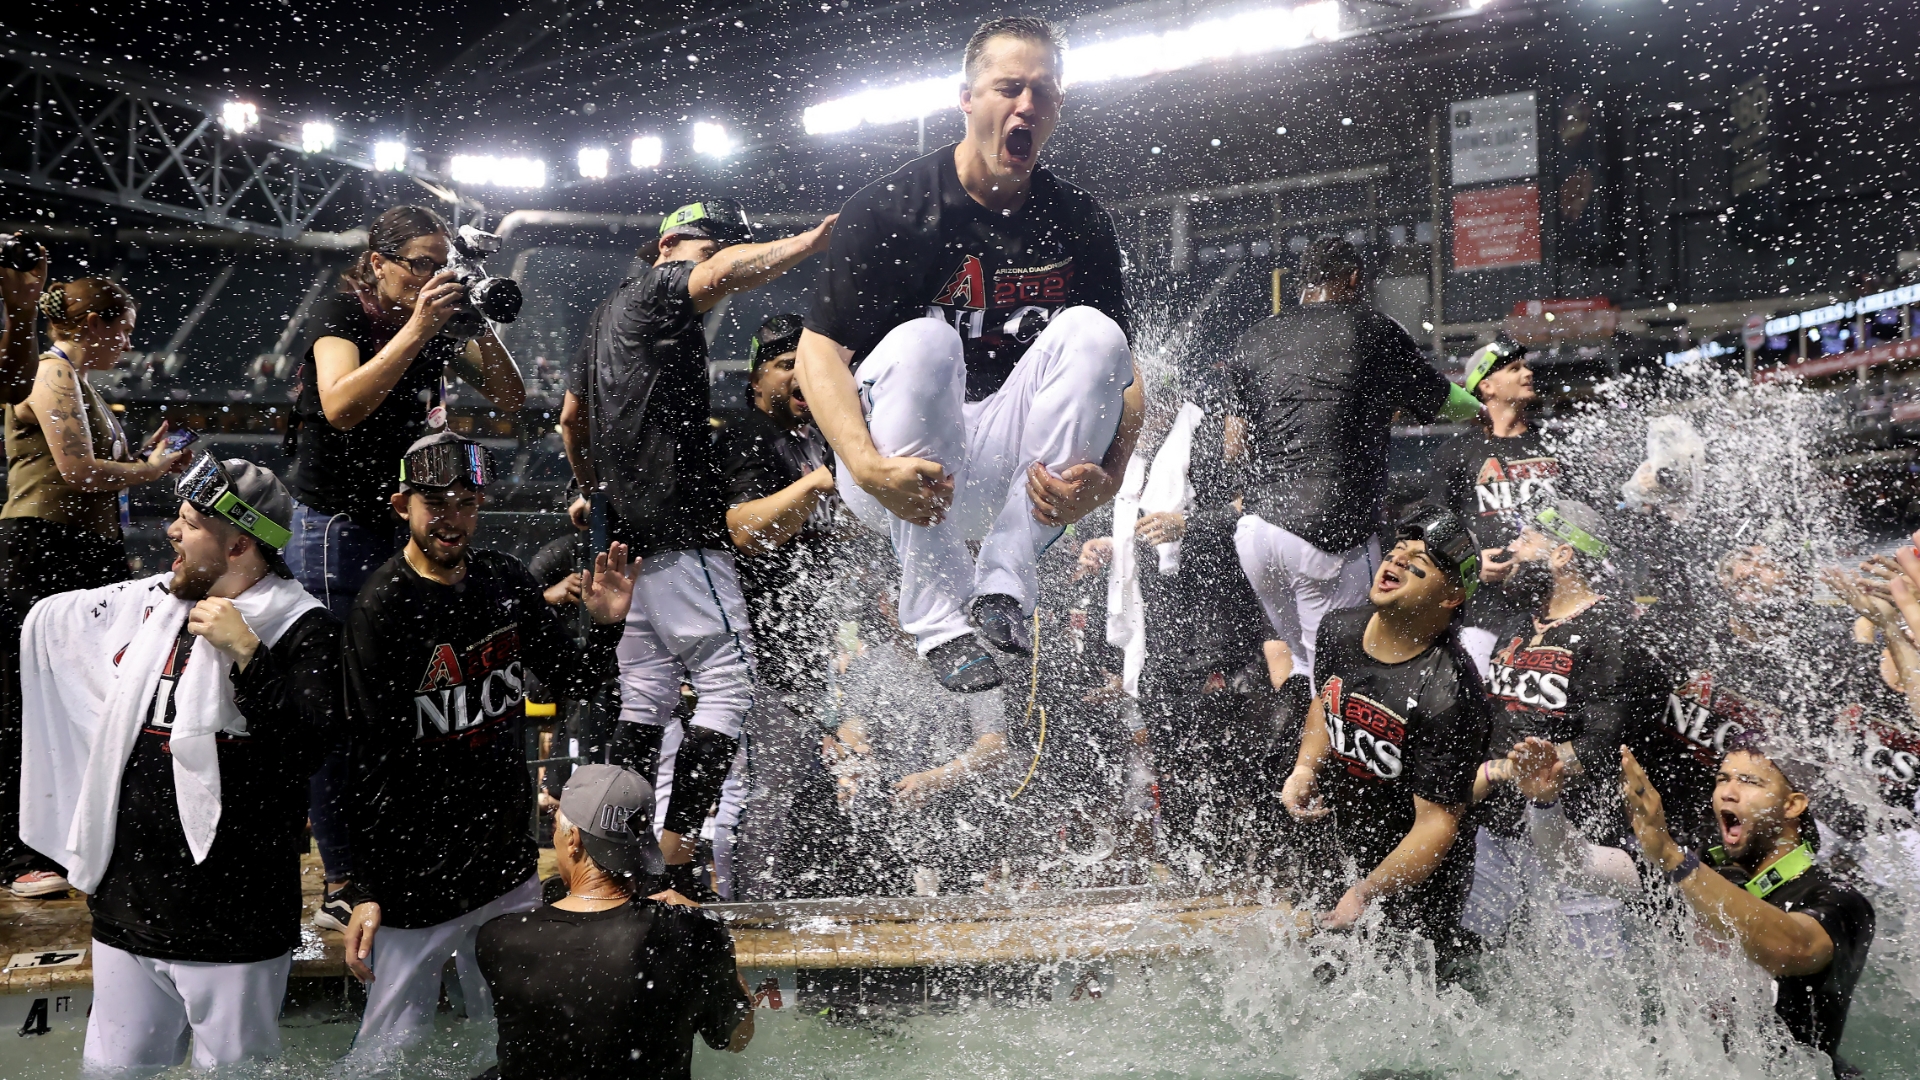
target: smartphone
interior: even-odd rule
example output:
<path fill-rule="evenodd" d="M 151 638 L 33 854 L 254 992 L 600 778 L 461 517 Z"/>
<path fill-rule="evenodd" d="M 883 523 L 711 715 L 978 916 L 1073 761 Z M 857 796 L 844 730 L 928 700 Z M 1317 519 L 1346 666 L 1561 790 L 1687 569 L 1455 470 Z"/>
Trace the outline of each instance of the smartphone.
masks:
<path fill-rule="evenodd" d="M 166 451 L 170 453 L 180 452 L 199 439 L 199 435 L 195 431 L 185 428 L 168 431 L 165 441 Z"/>

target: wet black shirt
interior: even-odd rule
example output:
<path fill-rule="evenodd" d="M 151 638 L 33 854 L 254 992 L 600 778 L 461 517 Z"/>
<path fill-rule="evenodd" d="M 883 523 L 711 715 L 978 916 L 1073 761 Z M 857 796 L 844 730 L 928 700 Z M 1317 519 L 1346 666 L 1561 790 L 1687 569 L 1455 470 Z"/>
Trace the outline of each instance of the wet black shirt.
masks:
<path fill-rule="evenodd" d="M 299 944 L 302 902 L 299 864 L 307 809 L 307 781 L 338 725 L 340 625 L 322 609 L 296 621 L 272 648 L 260 648 L 243 672 L 229 671 L 244 729 L 216 735 L 221 785 L 221 816 L 207 859 L 195 866 L 180 822 L 170 745 L 175 710 L 172 691 L 193 647 L 212 648 L 183 629 L 167 657 L 147 721 L 137 738 L 122 779 L 113 856 L 89 903 L 95 939 L 135 954 L 164 960 L 224 963 L 256 962 L 276 958 Z"/>
<path fill-rule="evenodd" d="M 1437 415 L 1449 396 L 1449 383 L 1425 358 L 1405 331 L 1389 317 L 1362 305 L 1316 304 L 1261 320 L 1242 334 L 1229 357 L 1227 372 L 1232 413 L 1248 423 L 1245 509 L 1333 554 L 1349 550 L 1377 531 L 1383 512 L 1391 420 L 1402 409 L 1425 421 Z"/>
<path fill-rule="evenodd" d="M 801 532 L 779 547 L 766 552 L 734 552 L 752 623 L 756 679 L 786 694 L 799 706 L 808 695 L 822 693 L 832 626 L 824 605 L 833 573 L 833 522 L 839 499 L 832 495 L 820 500 Z M 716 445 L 729 508 L 774 495 L 830 461 L 824 438 L 810 425 L 786 429 L 756 407 L 721 430 Z"/>
<path fill-rule="evenodd" d="M 1544 627 L 1531 616 L 1526 630 L 1508 635 L 1496 643 L 1487 688 L 1495 702 L 1489 758 L 1501 757 L 1529 735 L 1572 745 L 1582 771 L 1567 784 L 1563 797 L 1569 817 L 1593 843 L 1619 846 L 1628 834 L 1624 808 L 1618 794 L 1621 744 L 1661 723 L 1669 686 L 1648 651 L 1638 641 L 1631 608 L 1610 598 L 1556 624 Z M 1523 801 L 1512 785 L 1500 785 L 1481 807 L 1482 822 L 1501 835 L 1515 839 L 1524 832 Z"/>
<path fill-rule="evenodd" d="M 1545 446 L 1536 425 L 1520 437 L 1496 438 L 1479 424 L 1472 424 L 1467 431 L 1446 441 L 1436 450 L 1433 463 L 1436 499 L 1466 519 L 1480 549 L 1507 547 L 1517 536 L 1519 521 L 1528 520 L 1558 497 L 1571 494 L 1563 482 L 1561 460 Z M 1529 614 L 1522 603 L 1497 586 L 1479 588 L 1463 613 L 1465 625 L 1503 631 Z"/>
<path fill-rule="evenodd" d="M 671 551 L 726 547 L 725 507 L 710 426 L 708 355 L 703 319 L 688 290 L 696 262 L 681 260 L 659 264 L 626 281 L 596 311 L 585 343 L 570 374 L 569 389 L 588 410 L 593 475 L 607 488 L 610 539 L 625 542 L 639 558 Z M 591 357 L 591 379 L 584 365 Z"/>
<path fill-rule="evenodd" d="M 1331 746 L 1330 758 L 1319 774 L 1319 790 L 1329 807 L 1340 853 L 1353 859 L 1362 875 L 1372 871 L 1405 837 L 1416 821 L 1415 795 L 1442 806 L 1465 808 L 1470 803 L 1474 772 L 1485 758 L 1489 735 L 1488 705 L 1470 658 L 1445 640 L 1416 658 L 1397 664 L 1382 663 L 1365 654 L 1362 635 L 1375 609 L 1366 605 L 1330 613 L 1320 625 L 1316 669 Z M 1475 845 L 1471 828 L 1463 824 L 1440 867 L 1424 882 L 1385 901 L 1388 920 L 1441 939 L 1456 929 L 1471 877 Z"/>
<path fill-rule="evenodd" d="M 953 325 L 964 340 L 968 402 L 984 399 L 999 389 L 1044 323 L 1066 306 L 1089 305 L 1103 312 L 1131 335 L 1131 313 L 1124 293 L 1121 256 L 1112 220 L 1091 196 L 1041 168 L 1034 170 L 1028 200 L 1011 215 L 989 210 L 974 201 L 960 184 L 951 144 L 917 159 L 857 192 L 841 210 L 804 325 L 853 351 L 856 364 L 891 330 L 909 320 L 933 315 Z"/>
<path fill-rule="evenodd" d="M 600 912 L 573 912 L 551 907 L 500 916 L 481 927 L 475 956 L 492 991 L 497 1025 L 500 1080 L 678 1080 L 689 1077 L 693 1037 L 697 1031 L 713 1049 L 725 1049 L 737 1024 L 752 1010 L 736 972 L 731 937 L 717 918 L 696 910 L 645 899 Z"/>
<path fill-rule="evenodd" d="M 410 444 L 426 433 L 427 411 L 439 401 L 440 379 L 450 363 L 461 357 L 462 343 L 442 334 L 426 344 L 382 402 L 360 423 L 348 429 L 335 428 L 324 417 L 317 384 L 317 370 L 311 345 L 305 359 L 294 406 L 293 459 L 287 483 L 296 500 L 325 515 L 341 514 L 379 536 L 391 536 L 394 526 L 388 496 L 397 489 L 400 462 Z M 357 295 L 343 293 L 332 296 L 317 307 L 313 317 L 319 337 L 340 337 L 357 345 L 362 365 L 372 360 L 404 324 L 375 322 Z"/>
<path fill-rule="evenodd" d="M 1795 1039 L 1819 1049 L 1834 1058 L 1836 1075 L 1847 1075 L 1837 1053 L 1844 1030 L 1853 990 L 1866 964 L 1875 929 L 1875 912 L 1870 902 L 1856 890 L 1833 875 L 1828 869 L 1817 865 L 1800 876 L 1774 889 L 1764 900 L 1783 911 L 1803 913 L 1815 919 L 1827 933 L 1834 948 L 1829 966 L 1813 975 L 1776 978 L 1775 1012 Z M 1722 871 L 1731 880 L 1743 886 L 1748 875 L 1736 864 Z"/>
<path fill-rule="evenodd" d="M 531 575 L 511 556 L 488 551 L 471 552 L 465 579 L 451 587 L 425 579 L 408 564 L 403 550 L 378 569 L 361 590 L 348 622 L 343 663 L 352 766 L 349 800 L 356 883 L 381 905 L 384 925 L 418 929 L 456 918 L 503 895 L 535 874 L 536 850 L 530 829 L 533 783 L 518 735 L 528 673 L 566 696 L 586 696 L 621 635 L 622 626 L 594 626 L 585 652 L 577 648 Z"/>

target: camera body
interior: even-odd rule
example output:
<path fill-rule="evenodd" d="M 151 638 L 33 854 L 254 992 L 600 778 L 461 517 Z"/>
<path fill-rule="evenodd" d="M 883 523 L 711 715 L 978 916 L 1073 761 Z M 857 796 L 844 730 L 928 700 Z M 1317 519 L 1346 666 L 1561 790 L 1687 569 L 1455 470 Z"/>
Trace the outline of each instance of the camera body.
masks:
<path fill-rule="evenodd" d="M 462 225 L 451 239 L 446 268 L 465 289 L 465 303 L 446 324 L 444 332 L 459 339 L 471 339 L 484 331 L 487 322 L 508 323 L 515 321 L 523 303 L 520 287 L 510 278 L 489 276 L 480 259 L 498 253 L 501 247 L 500 237 L 469 225 Z"/>

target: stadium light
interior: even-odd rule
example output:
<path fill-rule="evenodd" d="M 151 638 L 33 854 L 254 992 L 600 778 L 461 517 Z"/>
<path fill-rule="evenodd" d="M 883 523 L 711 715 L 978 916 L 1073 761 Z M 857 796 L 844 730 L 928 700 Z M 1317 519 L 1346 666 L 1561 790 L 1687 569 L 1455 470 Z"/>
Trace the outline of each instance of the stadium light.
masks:
<path fill-rule="evenodd" d="M 223 104 L 221 115 L 221 126 L 231 134 L 241 134 L 259 128 L 259 115 L 257 107 L 252 103 L 241 101 L 231 101 Z"/>
<path fill-rule="evenodd" d="M 605 179 L 609 171 L 610 151 L 605 147 L 582 147 L 577 154 L 577 164 L 579 175 L 587 179 Z"/>
<path fill-rule="evenodd" d="M 735 148 L 727 130 L 722 124 L 707 122 L 695 122 L 692 127 L 692 143 L 694 152 L 720 158 L 728 156 Z"/>
<path fill-rule="evenodd" d="M 542 159 L 496 157 L 491 155 L 456 155 L 450 161 L 450 176 L 456 184 L 525 188 L 544 187 L 546 182 L 546 163 Z"/>
<path fill-rule="evenodd" d="M 333 124 L 325 122 L 307 122 L 302 125 L 302 147 L 304 152 L 310 154 L 322 153 L 332 150 L 336 144 L 336 131 Z"/>
<path fill-rule="evenodd" d="M 635 168 L 650 169 L 658 167 L 662 162 L 664 155 L 664 142 L 659 136 L 640 136 L 632 140 L 630 150 L 630 161 Z"/>
<path fill-rule="evenodd" d="M 1341 29 L 1341 8 L 1338 0 L 1318 0 L 1289 8 L 1260 9 L 1197 23 L 1184 29 L 1128 35 L 1069 49 L 1064 59 L 1066 85 L 1088 84 L 1143 76 L 1293 48 L 1336 37 Z M 809 135 L 849 131 L 863 124 L 881 125 L 917 119 L 955 105 L 959 86 L 957 75 L 876 88 L 807 108 L 802 123 Z"/>
<path fill-rule="evenodd" d="M 374 145 L 374 167 L 376 171 L 405 171 L 408 163 L 409 153 L 405 143 L 394 141 L 380 141 Z"/>

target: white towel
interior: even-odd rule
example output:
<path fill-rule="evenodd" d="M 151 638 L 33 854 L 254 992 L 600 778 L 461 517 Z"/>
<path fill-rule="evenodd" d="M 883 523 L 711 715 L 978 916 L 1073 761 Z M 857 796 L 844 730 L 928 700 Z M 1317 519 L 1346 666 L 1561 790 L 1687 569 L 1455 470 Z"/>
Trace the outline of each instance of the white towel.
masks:
<path fill-rule="evenodd" d="M 193 605 L 167 594 L 168 573 L 145 579 L 49 596 L 30 611 L 22 629 L 23 737 L 21 839 L 64 865 L 72 886 L 89 894 L 104 875 L 113 852 L 121 778 L 141 728 L 146 722 L 165 660 Z M 221 790 L 216 745 L 217 732 L 246 730 L 227 675 L 233 658 L 201 643 L 193 651 L 175 689 L 175 721 L 170 741 L 179 815 L 195 863 L 204 860 L 213 843 L 221 813 Z M 293 581 L 269 575 L 233 601 L 264 647 L 271 648 L 302 615 L 323 605 Z"/>
<path fill-rule="evenodd" d="M 1194 435 L 1203 413 L 1197 405 L 1186 401 L 1180 408 L 1149 469 L 1138 452 L 1130 459 L 1114 504 L 1113 549 L 1109 572 L 1107 642 L 1123 651 L 1123 689 L 1136 699 L 1147 649 L 1144 603 L 1139 583 L 1134 540 L 1136 520 L 1140 513 L 1189 512 L 1196 501 L 1189 476 Z M 1156 544 L 1160 574 L 1171 576 L 1179 572 L 1181 543 Z"/>

